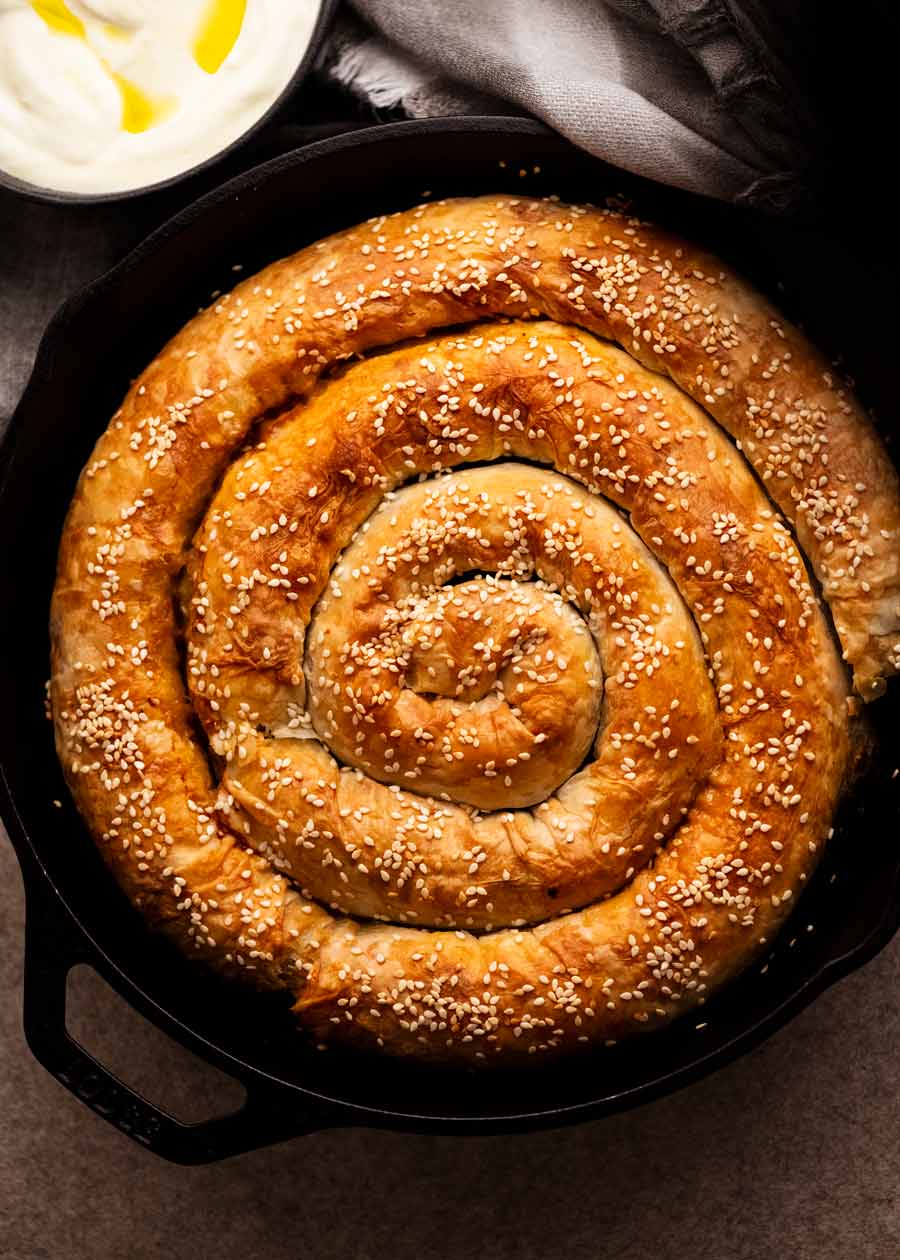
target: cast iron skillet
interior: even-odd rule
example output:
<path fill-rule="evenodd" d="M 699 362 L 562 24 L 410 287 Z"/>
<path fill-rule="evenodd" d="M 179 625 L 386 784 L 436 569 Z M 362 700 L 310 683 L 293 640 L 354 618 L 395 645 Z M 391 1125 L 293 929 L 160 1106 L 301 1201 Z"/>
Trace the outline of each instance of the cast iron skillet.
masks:
<path fill-rule="evenodd" d="M 284 1004 L 210 977 L 148 931 L 109 877 L 67 794 L 41 705 L 48 668 L 47 612 L 60 526 L 79 471 L 131 379 L 214 290 L 231 285 L 238 262 L 249 270 L 364 216 L 409 205 L 428 195 L 514 190 L 599 200 L 617 192 L 635 198 L 637 207 L 728 255 L 770 291 L 777 266 L 787 285 L 776 297 L 828 347 L 843 346 L 851 365 L 863 364 L 865 347 L 852 313 L 876 290 L 857 262 L 836 256 L 837 246 L 722 207 L 635 181 L 572 149 L 536 123 L 512 119 L 468 119 L 396 124 L 317 143 L 244 174 L 175 217 L 116 268 L 63 307 L 48 330 L 5 446 L 0 474 L 0 587 L 10 602 L 0 633 L 2 811 L 21 863 L 27 894 L 24 1014 L 27 1042 L 40 1062 L 88 1105 L 139 1142 L 175 1162 L 199 1163 L 326 1127 L 356 1125 L 458 1134 L 481 1134 L 559 1125 L 628 1108 L 695 1080 L 769 1036 L 834 981 L 881 950 L 898 928 L 897 800 L 887 769 L 876 763 L 841 823 L 818 872 L 769 958 L 691 1017 L 622 1047 L 524 1073 L 510 1070 L 481 1075 L 312 1049 L 294 1028 Z M 65 977 L 78 962 L 87 962 L 150 1021 L 245 1085 L 247 1104 L 235 1114 L 203 1124 L 185 1126 L 121 1084 L 68 1035 L 65 1017 Z M 873 361 L 864 384 L 867 402 L 889 399 L 894 365 Z M 896 696 L 875 706 L 875 723 L 887 733 L 897 712 Z M 841 269 L 842 302 L 830 301 L 833 268 Z"/>

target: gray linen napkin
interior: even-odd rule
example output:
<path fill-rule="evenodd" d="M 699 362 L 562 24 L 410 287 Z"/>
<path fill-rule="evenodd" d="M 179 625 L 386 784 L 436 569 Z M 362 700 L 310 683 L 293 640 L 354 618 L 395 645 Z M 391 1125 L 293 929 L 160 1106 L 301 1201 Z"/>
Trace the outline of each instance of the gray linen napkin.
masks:
<path fill-rule="evenodd" d="M 366 24 L 345 19 L 334 36 L 329 74 L 377 107 L 399 107 L 414 118 L 439 114 L 524 111 L 538 116 L 581 147 L 619 167 L 687 190 L 782 210 L 802 195 L 806 116 L 768 30 L 760 34 L 759 0 L 520 0 L 350 0 Z"/>

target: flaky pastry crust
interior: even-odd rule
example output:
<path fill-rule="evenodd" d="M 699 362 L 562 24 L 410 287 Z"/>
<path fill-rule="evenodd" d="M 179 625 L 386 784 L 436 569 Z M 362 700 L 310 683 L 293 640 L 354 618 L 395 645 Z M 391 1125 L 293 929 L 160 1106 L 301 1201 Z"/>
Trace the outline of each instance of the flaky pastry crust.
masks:
<path fill-rule="evenodd" d="M 900 664 L 900 500 L 895 472 L 864 412 L 802 336 L 720 263 L 651 226 L 617 213 L 538 200 L 491 197 L 434 203 L 350 229 L 267 268 L 190 321 L 136 381 L 82 474 L 63 534 L 52 614 L 52 702 L 60 757 L 79 808 L 128 896 L 185 949 L 221 969 L 291 993 L 299 1019 L 318 1038 L 441 1060 L 491 1061 L 612 1041 L 690 1009 L 747 964 L 777 929 L 816 864 L 853 759 L 853 697 L 873 698 Z M 819 580 L 841 646 L 834 641 L 803 561 Z"/>

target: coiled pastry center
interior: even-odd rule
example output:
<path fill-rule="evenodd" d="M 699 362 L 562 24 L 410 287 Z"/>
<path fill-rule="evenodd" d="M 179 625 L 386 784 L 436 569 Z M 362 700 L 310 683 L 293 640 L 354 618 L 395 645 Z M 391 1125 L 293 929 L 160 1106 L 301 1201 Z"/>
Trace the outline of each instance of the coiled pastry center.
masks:
<path fill-rule="evenodd" d="M 720 751 L 716 703 L 691 615 L 665 572 L 617 509 L 557 472 L 511 461 L 442 474 L 393 488 L 388 480 L 355 497 L 326 478 L 335 453 L 304 437 L 307 412 L 298 411 L 232 468 L 197 540 L 187 670 L 196 706 L 222 764 L 219 810 L 225 821 L 310 894 L 345 912 L 394 921 L 475 928 L 535 922 L 613 891 L 650 860 L 679 822 Z M 299 473 L 291 454 L 310 450 Z"/>
<path fill-rule="evenodd" d="M 596 734 L 602 695 L 602 670 L 592 635 L 577 611 L 552 589 L 530 581 L 535 567 L 520 524 L 523 502 L 499 503 L 491 492 L 477 487 L 491 484 L 491 476 L 481 471 L 465 479 L 406 489 L 374 516 L 344 554 L 313 617 L 306 653 L 309 714 L 317 734 L 342 761 L 386 782 L 484 809 L 519 808 L 540 802 L 579 768 Z M 450 585 L 441 585 L 478 566 L 516 577 L 488 575 Z"/>

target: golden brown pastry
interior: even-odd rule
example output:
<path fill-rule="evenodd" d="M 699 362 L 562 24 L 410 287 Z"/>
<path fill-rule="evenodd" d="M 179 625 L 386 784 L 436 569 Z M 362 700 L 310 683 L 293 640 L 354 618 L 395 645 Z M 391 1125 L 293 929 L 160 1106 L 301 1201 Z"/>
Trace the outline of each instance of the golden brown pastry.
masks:
<path fill-rule="evenodd" d="M 817 860 L 854 761 L 854 693 L 869 700 L 900 667 L 900 493 L 889 459 L 859 405 L 800 334 L 718 262 L 649 225 L 614 212 L 521 198 L 486 197 L 427 205 L 338 234 L 266 269 L 192 320 L 136 381 L 82 474 L 63 535 L 53 607 L 53 705 L 59 753 L 78 806 L 127 894 L 186 950 L 217 967 L 291 994 L 299 1019 L 317 1038 L 439 1060 L 498 1061 L 611 1041 L 689 1010 L 746 965 L 784 920 Z M 803 558 L 821 583 L 839 641 L 832 637 Z"/>

